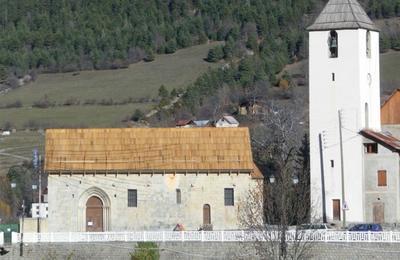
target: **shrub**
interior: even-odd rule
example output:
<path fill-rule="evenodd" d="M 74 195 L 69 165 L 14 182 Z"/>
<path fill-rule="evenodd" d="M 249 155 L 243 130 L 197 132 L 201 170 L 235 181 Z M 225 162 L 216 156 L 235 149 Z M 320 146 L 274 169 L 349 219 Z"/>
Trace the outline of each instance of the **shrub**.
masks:
<path fill-rule="evenodd" d="M 131 120 L 137 122 L 142 119 L 143 119 L 144 115 L 144 114 L 140 109 L 136 109 L 134 113 L 131 118 Z"/>
<path fill-rule="evenodd" d="M 63 106 L 68 106 L 79 105 L 80 103 L 79 99 L 78 99 L 75 97 L 72 97 L 68 98 L 68 99 L 64 101 Z"/>
<path fill-rule="evenodd" d="M 154 51 L 151 50 L 147 51 L 146 56 L 145 58 L 144 56 L 144 61 L 146 62 L 150 62 L 154 61 L 155 57 L 153 52 Z"/>
<path fill-rule="evenodd" d="M 55 106 L 55 103 L 50 101 L 47 96 L 46 94 L 45 96 L 38 101 L 34 102 L 32 106 L 38 108 L 47 108 Z"/>
<path fill-rule="evenodd" d="M 134 253 L 131 253 L 131 260 L 156 260 L 160 259 L 159 251 L 158 246 L 156 243 L 152 242 L 140 242 L 136 245 Z"/>
<path fill-rule="evenodd" d="M 224 51 L 222 46 L 218 46 L 209 50 L 206 60 L 209 62 L 216 62 L 222 59 L 223 59 L 224 55 Z"/>
<path fill-rule="evenodd" d="M 22 107 L 22 102 L 19 100 L 14 101 L 16 102 L 9 103 L 4 107 L 8 108 L 18 108 Z"/>

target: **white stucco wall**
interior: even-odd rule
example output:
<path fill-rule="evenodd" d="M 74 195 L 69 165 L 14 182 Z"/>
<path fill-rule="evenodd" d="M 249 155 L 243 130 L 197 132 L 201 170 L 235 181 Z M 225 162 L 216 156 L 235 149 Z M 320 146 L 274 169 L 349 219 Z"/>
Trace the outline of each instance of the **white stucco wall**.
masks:
<path fill-rule="evenodd" d="M 324 132 L 324 160 L 326 199 L 326 211 L 328 219 L 333 219 L 332 199 L 339 199 L 343 205 L 342 197 L 339 137 L 338 111 L 342 110 L 344 150 L 345 196 L 349 209 L 346 213 L 347 221 L 352 222 L 364 221 L 364 202 L 363 147 L 362 138 L 358 135 L 359 131 L 367 126 L 375 130 L 380 130 L 379 83 L 379 34 L 371 31 L 371 59 L 366 56 L 366 37 L 367 31 L 363 29 L 357 30 L 338 30 L 338 58 L 330 58 L 328 45 L 329 31 L 315 31 L 309 33 L 310 60 L 309 65 L 310 91 L 310 142 L 311 176 L 311 194 L 313 209 L 313 217 L 322 217 L 321 167 L 318 135 Z M 365 110 L 365 102 L 369 107 L 369 124 L 366 123 Z M 368 73 L 371 73 L 371 84 L 368 83 Z M 335 73 L 335 81 L 332 81 L 332 73 Z M 330 164 L 330 160 L 334 160 L 334 168 Z"/>
<path fill-rule="evenodd" d="M 396 223 L 400 222 L 400 180 L 399 176 L 400 172 L 400 161 L 399 154 L 391 151 L 379 144 L 377 154 L 365 154 L 364 168 L 365 176 L 365 221 L 370 222 L 374 222 L 373 211 L 373 207 L 374 203 L 383 203 L 384 207 L 384 219 L 385 223 Z M 379 187 L 378 184 L 378 170 L 385 170 L 387 173 L 387 186 Z"/>
<path fill-rule="evenodd" d="M 106 175 L 60 175 L 50 175 L 48 179 L 49 205 L 49 215 L 48 220 L 50 232 L 71 231 L 85 231 L 85 218 L 84 214 L 87 197 L 86 191 L 95 187 L 101 189 L 107 196 L 110 204 L 108 230 L 113 231 L 142 230 L 172 230 L 178 222 L 183 224 L 186 230 L 197 230 L 203 223 L 203 205 L 208 203 L 211 207 L 211 220 L 214 230 L 231 229 L 239 228 L 238 216 L 239 210 L 250 189 L 255 187 L 257 181 L 253 179 L 247 174 L 219 174 L 198 174 L 177 175 L 169 174 L 163 175 L 159 174 L 125 175 Z M 137 208 L 127 207 L 127 189 L 137 189 L 138 203 Z M 224 206 L 224 188 L 234 188 L 234 206 Z M 176 204 L 176 189 L 181 189 L 182 204 Z"/>

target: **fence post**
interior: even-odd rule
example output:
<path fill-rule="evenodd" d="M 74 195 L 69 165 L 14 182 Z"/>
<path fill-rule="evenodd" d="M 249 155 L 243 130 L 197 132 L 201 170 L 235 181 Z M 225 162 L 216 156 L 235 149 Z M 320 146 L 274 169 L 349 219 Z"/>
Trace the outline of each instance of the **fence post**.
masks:
<path fill-rule="evenodd" d="M 245 234 L 244 230 L 240 231 L 242 232 L 242 237 L 241 241 L 245 241 Z"/>
<path fill-rule="evenodd" d="M 346 242 L 349 242 L 349 231 L 346 231 Z"/>
<path fill-rule="evenodd" d="M 324 240 L 326 244 L 328 241 L 328 235 L 327 237 L 328 231 L 325 231 L 324 234 Z"/>
<path fill-rule="evenodd" d="M 372 232 L 368 231 L 368 241 L 371 242 L 371 233 Z"/>
<path fill-rule="evenodd" d="M 181 241 L 184 242 L 185 241 L 184 238 L 184 231 L 181 231 Z"/>
<path fill-rule="evenodd" d="M 125 230 L 124 235 L 124 241 L 127 242 L 128 240 L 127 232 Z"/>
<path fill-rule="evenodd" d="M 72 234 L 73 233 L 69 232 L 68 236 L 68 240 L 71 244 L 72 240 Z"/>
<path fill-rule="evenodd" d="M 143 240 L 145 243 L 146 239 L 146 231 L 143 231 Z"/>
<path fill-rule="evenodd" d="M 4 243 L 4 233 L 2 232 L 0 232 L 0 245 L 3 245 Z"/>
<path fill-rule="evenodd" d="M 165 231 L 162 231 L 162 241 L 165 242 Z"/>
<path fill-rule="evenodd" d="M 221 242 L 224 242 L 224 232 L 222 229 L 221 234 Z"/>
<path fill-rule="evenodd" d="M 201 242 L 204 242 L 204 230 L 201 230 Z"/>
<path fill-rule="evenodd" d="M 393 243 L 393 231 L 390 231 L 390 243 Z"/>

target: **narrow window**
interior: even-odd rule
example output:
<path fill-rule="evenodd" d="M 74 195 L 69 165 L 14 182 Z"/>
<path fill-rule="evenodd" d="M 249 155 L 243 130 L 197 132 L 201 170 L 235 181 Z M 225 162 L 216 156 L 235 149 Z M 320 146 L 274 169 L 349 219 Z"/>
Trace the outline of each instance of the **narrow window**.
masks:
<path fill-rule="evenodd" d="M 381 187 L 386 187 L 387 185 L 387 174 L 386 170 L 379 170 L 378 173 L 378 186 Z"/>
<path fill-rule="evenodd" d="M 332 81 L 335 81 L 335 73 L 332 73 Z"/>
<path fill-rule="evenodd" d="M 367 31 L 366 38 L 366 54 L 368 58 L 371 58 L 371 35 L 370 31 Z"/>
<path fill-rule="evenodd" d="M 338 35 L 336 31 L 331 31 L 329 37 L 328 42 L 330 54 L 330 58 L 337 58 L 338 56 Z"/>
<path fill-rule="evenodd" d="M 176 202 L 177 204 L 181 204 L 181 190 L 180 189 L 176 189 Z"/>
<path fill-rule="evenodd" d="M 234 206 L 234 189 L 232 188 L 225 188 L 224 191 L 224 198 L 225 206 Z"/>
<path fill-rule="evenodd" d="M 369 128 L 369 107 L 368 103 L 365 103 L 365 127 L 368 128 Z"/>
<path fill-rule="evenodd" d="M 135 189 L 128 189 L 128 207 L 137 207 L 137 190 Z"/>
<path fill-rule="evenodd" d="M 365 153 L 372 154 L 377 154 L 378 152 L 378 144 L 376 143 L 366 143 L 365 145 L 364 143 Z"/>
<path fill-rule="evenodd" d="M 330 160 L 331 166 L 331 168 L 334 168 L 334 160 Z"/>

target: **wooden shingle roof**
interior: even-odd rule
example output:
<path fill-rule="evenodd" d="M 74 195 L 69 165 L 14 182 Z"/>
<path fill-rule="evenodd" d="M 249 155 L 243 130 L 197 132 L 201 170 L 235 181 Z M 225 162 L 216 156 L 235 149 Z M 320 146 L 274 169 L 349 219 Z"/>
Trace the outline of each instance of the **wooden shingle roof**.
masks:
<path fill-rule="evenodd" d="M 360 29 L 360 28 L 369 30 L 378 31 L 376 26 L 368 16 L 360 4 L 355 0 L 330 0 L 325 7 L 314 23 L 307 29 L 310 31 L 336 30 L 341 29 Z"/>
<path fill-rule="evenodd" d="M 84 171 L 195 171 L 236 171 L 253 173 L 258 171 L 253 162 L 248 128 L 148 128 L 132 128 L 116 129 L 52 129 L 46 130 L 45 163 L 45 172 L 67 171 L 71 172 Z"/>

